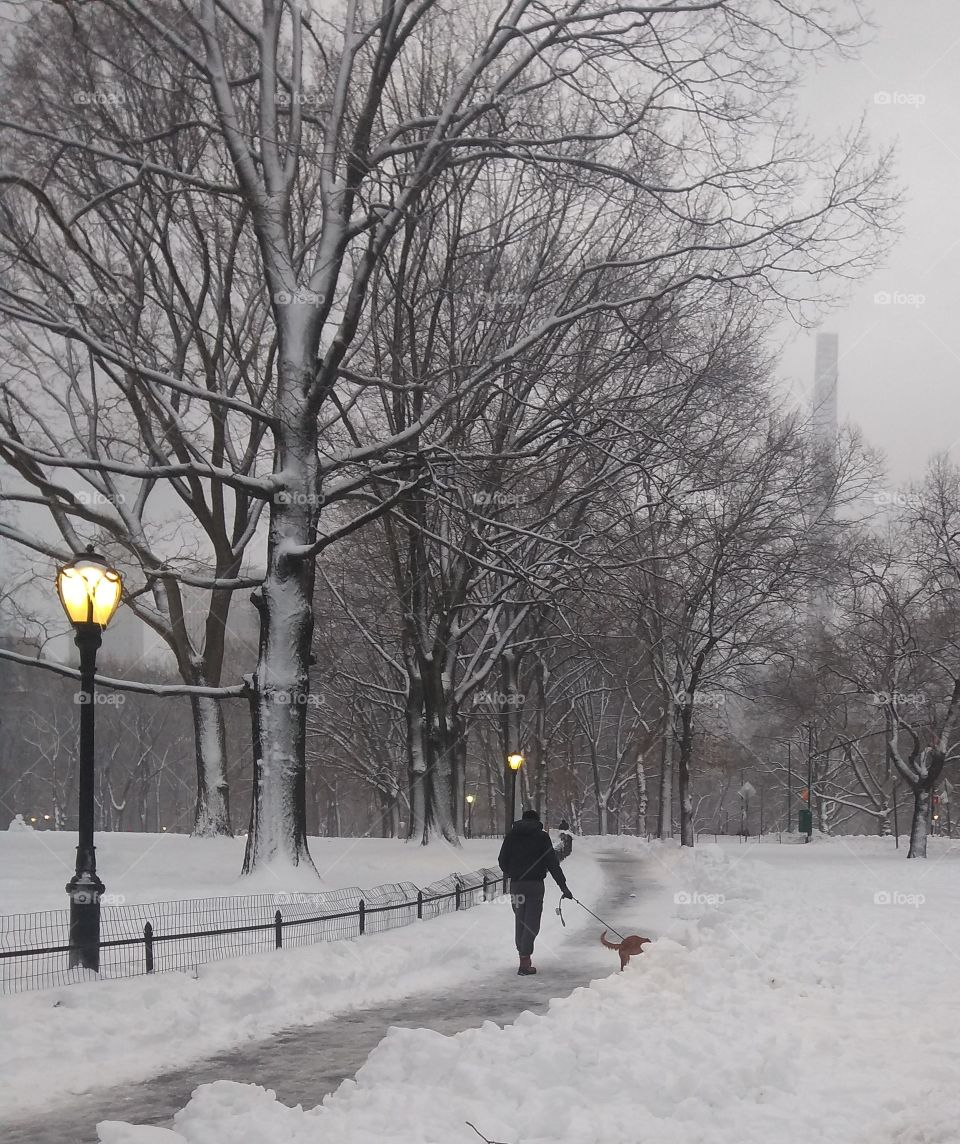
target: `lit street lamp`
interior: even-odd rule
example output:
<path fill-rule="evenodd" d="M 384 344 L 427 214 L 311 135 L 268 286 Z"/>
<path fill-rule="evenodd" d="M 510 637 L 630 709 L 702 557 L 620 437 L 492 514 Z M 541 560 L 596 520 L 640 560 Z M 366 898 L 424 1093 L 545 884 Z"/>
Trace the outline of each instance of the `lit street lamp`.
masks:
<path fill-rule="evenodd" d="M 507 827 L 508 831 L 515 819 L 516 799 L 516 786 L 518 773 L 524 762 L 524 757 L 522 753 L 513 753 L 507 756 L 507 764 L 511 773 L 509 807 L 509 813 Z"/>
<path fill-rule="evenodd" d="M 58 570 L 56 580 L 58 595 L 75 632 L 75 641 L 80 653 L 80 691 L 76 698 L 80 708 L 78 838 L 75 875 L 66 887 L 70 900 L 70 942 L 69 965 L 99 971 L 100 935 L 100 896 L 106 888 L 97 876 L 94 840 L 94 688 L 97 651 L 101 643 L 102 632 L 116 611 L 120 601 L 122 586 L 121 575 L 89 547 L 84 555 Z"/>
<path fill-rule="evenodd" d="M 466 833 L 468 838 L 472 838 L 472 813 L 475 797 L 472 793 L 465 796 L 465 800 L 468 808 Z"/>

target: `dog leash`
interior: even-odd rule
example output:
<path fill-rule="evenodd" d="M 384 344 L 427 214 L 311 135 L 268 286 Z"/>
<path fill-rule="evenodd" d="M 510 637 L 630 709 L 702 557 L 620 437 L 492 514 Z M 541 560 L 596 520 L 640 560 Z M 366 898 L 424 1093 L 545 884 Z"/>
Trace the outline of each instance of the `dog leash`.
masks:
<path fill-rule="evenodd" d="M 571 899 L 604 926 L 607 931 L 612 932 L 623 940 L 625 940 L 623 935 L 615 928 L 597 915 L 577 899 L 574 897 Z M 562 909 L 563 897 L 561 897 L 556 912 L 560 918 L 562 924 L 565 928 L 567 926 L 562 914 Z"/>

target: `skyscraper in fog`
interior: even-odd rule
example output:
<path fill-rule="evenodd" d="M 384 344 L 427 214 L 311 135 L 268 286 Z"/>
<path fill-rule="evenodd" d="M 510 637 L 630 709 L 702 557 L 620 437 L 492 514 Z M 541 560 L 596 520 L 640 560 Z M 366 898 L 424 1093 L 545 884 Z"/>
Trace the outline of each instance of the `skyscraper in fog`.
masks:
<path fill-rule="evenodd" d="M 811 429 L 814 458 L 821 470 L 821 501 L 811 506 L 811 517 L 816 523 L 815 528 L 821 535 L 825 544 L 829 539 L 830 525 L 834 517 L 833 496 L 834 472 L 837 461 L 838 411 L 838 335 L 834 333 L 819 333 L 816 338 L 816 346 L 811 415 Z M 832 608 L 826 591 L 817 589 L 810 602 L 810 620 L 820 627 L 829 621 Z"/>
<path fill-rule="evenodd" d="M 814 438 L 820 447 L 829 452 L 831 460 L 835 459 L 838 424 L 837 401 L 838 377 L 838 335 L 834 333 L 819 333 L 816 338 L 815 372 L 812 405 L 812 421 Z"/>

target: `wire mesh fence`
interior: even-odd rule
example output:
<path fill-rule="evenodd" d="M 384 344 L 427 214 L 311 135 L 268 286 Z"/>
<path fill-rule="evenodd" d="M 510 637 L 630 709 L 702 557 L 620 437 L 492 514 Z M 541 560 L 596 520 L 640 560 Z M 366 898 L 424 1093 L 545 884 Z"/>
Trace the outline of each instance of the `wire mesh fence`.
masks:
<path fill-rule="evenodd" d="M 302 946 L 383 932 L 454 911 L 468 909 L 505 890 L 502 873 L 498 868 L 484 868 L 465 875 L 454 873 L 421 889 L 409 882 L 389 883 L 366 890 L 354 887 L 311 893 L 287 893 L 199 899 L 128 905 L 101 901 L 101 933 L 99 973 L 71 965 L 69 910 L 61 910 L 0 916 L 0 995 L 47 988 L 88 980 L 128 977 L 154 972 L 192 969 L 200 964 L 279 948 Z"/>

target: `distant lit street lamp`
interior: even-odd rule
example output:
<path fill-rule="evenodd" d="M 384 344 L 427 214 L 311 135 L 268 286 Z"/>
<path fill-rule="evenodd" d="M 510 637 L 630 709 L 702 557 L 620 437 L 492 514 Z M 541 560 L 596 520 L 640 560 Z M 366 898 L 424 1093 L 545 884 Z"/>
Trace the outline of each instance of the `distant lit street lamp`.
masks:
<path fill-rule="evenodd" d="M 466 833 L 468 838 L 472 837 L 472 814 L 475 797 L 472 793 L 465 796 L 465 800 L 468 808 Z"/>
<path fill-rule="evenodd" d="M 100 897 L 105 888 L 97 875 L 94 841 L 94 724 L 96 655 L 101 643 L 102 631 L 115 613 L 121 599 L 122 583 L 120 574 L 89 547 L 85 554 L 58 570 L 56 580 L 58 595 L 75 632 L 75 641 L 80 653 L 80 691 L 75 700 L 80 705 L 78 840 L 75 875 L 66 887 L 70 900 L 70 942 L 69 965 L 99 971 L 100 935 Z"/>
<path fill-rule="evenodd" d="M 507 763 L 511 773 L 509 806 L 508 829 L 514 823 L 516 816 L 516 788 L 518 772 L 524 763 L 524 757 L 522 753 L 513 753 L 507 756 Z"/>

